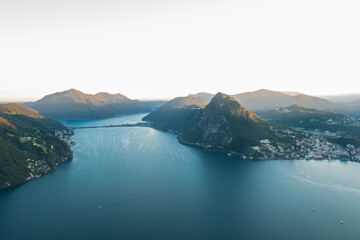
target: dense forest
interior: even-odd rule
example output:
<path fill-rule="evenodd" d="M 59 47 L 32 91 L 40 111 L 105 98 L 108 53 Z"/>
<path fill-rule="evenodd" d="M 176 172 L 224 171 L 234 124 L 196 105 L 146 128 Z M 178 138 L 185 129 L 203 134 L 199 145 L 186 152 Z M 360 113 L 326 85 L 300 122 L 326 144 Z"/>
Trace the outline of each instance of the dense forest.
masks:
<path fill-rule="evenodd" d="M 248 110 L 233 98 L 221 93 L 214 96 L 209 104 L 205 104 L 202 100 L 195 97 L 187 97 L 179 102 L 178 98 L 173 100 L 144 117 L 144 120 L 149 122 L 151 126 L 156 128 L 175 132 L 179 134 L 179 140 L 184 144 L 200 146 L 212 151 L 229 152 L 233 151 L 248 154 L 253 153 L 253 146 L 259 145 L 260 140 L 266 139 L 272 142 L 276 143 L 284 148 L 289 148 L 296 143 L 295 135 L 299 134 L 294 131 L 290 134 L 287 128 L 267 121 L 265 121 L 252 112 Z"/>
<path fill-rule="evenodd" d="M 55 169 L 58 164 L 72 158 L 72 152 L 69 146 L 71 142 L 68 137 L 72 134 L 71 130 L 60 123 L 37 114 L 34 110 L 18 105 L 10 104 L 0 105 L 0 189 L 15 185 L 20 184 L 32 178 L 40 176 Z"/>

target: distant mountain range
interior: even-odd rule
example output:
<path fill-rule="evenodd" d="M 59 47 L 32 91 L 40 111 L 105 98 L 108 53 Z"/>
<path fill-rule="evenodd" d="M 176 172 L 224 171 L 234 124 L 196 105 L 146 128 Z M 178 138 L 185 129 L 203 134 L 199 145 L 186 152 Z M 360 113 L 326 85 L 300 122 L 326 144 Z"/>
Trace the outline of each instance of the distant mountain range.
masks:
<path fill-rule="evenodd" d="M 54 170 L 58 164 L 72 158 L 72 153 L 70 147 L 73 143 L 70 138 L 72 130 L 58 122 L 49 118 L 64 120 L 85 120 L 109 118 L 120 115 L 149 112 L 143 119 L 155 128 L 177 133 L 179 141 L 184 144 L 200 147 L 208 151 L 224 152 L 250 158 L 262 158 L 266 159 L 281 158 L 291 159 L 308 156 L 321 156 L 325 151 L 330 156 L 339 156 L 347 151 L 348 159 L 357 159 L 349 144 L 360 147 L 360 121 L 354 117 L 360 116 L 360 99 L 344 103 L 334 103 L 328 100 L 294 92 L 278 92 L 263 89 L 229 96 L 220 92 L 216 94 L 202 92 L 184 97 L 178 97 L 166 103 L 161 101 L 145 102 L 130 99 L 122 94 L 111 94 L 103 92 L 95 94 L 86 94 L 74 89 L 48 95 L 38 101 L 21 105 L 12 103 L 0 105 L 0 189 L 19 184 Z M 319 130 L 325 132 L 325 137 L 310 136 L 308 132 L 294 130 L 294 127 L 312 131 Z M 328 141 L 341 145 L 343 149 L 331 145 L 331 152 Z"/>
<path fill-rule="evenodd" d="M 35 102 L 23 104 L 38 111 L 43 115 L 54 119 L 63 120 L 86 120 L 107 118 L 125 114 L 149 112 L 155 109 L 165 103 L 164 101 L 152 101 L 154 102 L 133 100 L 121 94 L 111 94 L 103 92 L 95 94 L 86 94 L 80 91 L 73 89 L 67 91 L 50 94 Z M 339 113 L 345 113 L 355 117 L 360 117 L 360 94 L 359 99 L 355 100 L 357 95 L 352 96 L 352 101 L 335 103 L 326 99 L 312 96 L 296 92 L 286 91 L 284 92 L 261 89 L 253 92 L 247 92 L 231 95 L 245 107 L 254 113 L 272 110 L 293 105 L 299 105 L 318 110 Z M 209 103 L 215 94 L 200 92 L 201 93 L 187 95 L 188 97 L 203 98 L 203 105 Z"/>
<path fill-rule="evenodd" d="M 193 94 L 189 94 L 188 97 L 199 97 L 204 99 L 209 103 L 211 100 L 215 95 L 215 94 L 208 93 L 204 92 L 200 92 L 200 93 Z"/>
<path fill-rule="evenodd" d="M 262 112 L 257 113 L 265 119 L 279 123 L 295 127 L 301 127 L 307 129 L 317 129 L 333 131 L 341 130 L 345 127 L 360 127 L 360 121 L 356 119 L 345 114 L 342 114 L 331 112 L 322 111 L 315 109 L 308 108 L 300 105 L 293 105 L 288 107 Z"/>
<path fill-rule="evenodd" d="M 276 109 L 280 107 L 286 107 L 295 104 L 302 105 L 311 108 L 327 111 L 346 112 L 346 107 L 339 104 L 336 104 L 324 99 L 303 94 L 296 94 L 296 92 L 280 92 L 263 89 L 252 92 L 248 92 L 231 95 L 248 109 L 254 112 L 264 111 Z M 208 99 L 210 99 L 215 95 L 202 92 L 203 93 L 194 94 L 188 96 L 201 97 Z"/>
<path fill-rule="evenodd" d="M 50 94 L 35 102 L 23 104 L 26 106 L 36 110 L 43 115 L 54 119 L 63 120 L 81 120 L 100 119 L 112 117 L 119 115 L 135 113 L 148 112 L 155 108 L 160 104 L 157 102 L 143 102 L 136 100 L 132 100 L 121 94 L 112 94 L 101 92 L 93 95 L 91 94 L 86 94 L 80 91 L 73 89 L 67 91 Z"/>
<path fill-rule="evenodd" d="M 145 117 L 144 120 L 148 121 L 153 127 L 171 131 L 178 133 L 180 142 L 185 144 L 198 146 L 211 151 L 230 152 L 253 155 L 255 153 L 252 147 L 259 145 L 261 140 L 270 141 L 282 148 L 287 148 L 294 144 L 295 138 L 295 133 L 274 124 L 263 120 L 240 104 L 236 99 L 222 93 L 217 93 L 204 108 L 204 98 L 200 97 L 186 97 L 181 99 L 177 98 L 168 103 L 188 103 L 183 106 L 176 104 L 167 104 L 159 108 Z"/>
<path fill-rule="evenodd" d="M 292 96 L 301 95 L 302 93 L 294 91 L 280 91 L 280 92 L 285 94 L 288 95 Z"/>
<path fill-rule="evenodd" d="M 298 105 L 293 105 L 288 107 L 257 113 L 264 119 L 289 126 L 302 128 L 306 130 L 319 130 L 323 132 L 326 131 L 330 132 L 328 138 L 331 141 L 341 145 L 351 144 L 356 146 L 360 146 L 360 120 L 345 114 L 342 114 L 317 110 Z M 335 133 L 340 132 L 336 138 L 330 138 L 331 134 Z"/>
<path fill-rule="evenodd" d="M 326 95 L 320 96 L 318 97 L 323 98 L 335 103 L 337 103 L 344 104 L 353 102 L 358 101 L 360 101 L 360 93 L 352 93 L 350 94 L 331 95 Z"/>
<path fill-rule="evenodd" d="M 208 103 L 208 101 L 201 97 L 177 97 L 160 107 L 153 111 L 144 118 L 144 120 L 153 122 L 154 126 L 159 129 L 177 132 L 188 125 L 190 121 L 192 121 L 194 115 L 198 113 L 200 109 L 204 108 Z"/>
<path fill-rule="evenodd" d="M 337 104 L 343 106 L 341 107 L 345 109 L 343 112 L 348 114 L 352 116 L 360 118 L 360 93 L 355 93 L 351 94 L 335 95 L 321 96 L 321 97 Z"/>
<path fill-rule="evenodd" d="M 55 121 L 44 117 L 36 111 L 17 104 L 6 104 L 0 106 L 0 189 L 19 184 L 35 177 L 40 176 L 55 169 L 57 165 L 67 160 L 72 158 L 72 152 L 69 147 L 71 141 L 68 137 L 73 133 L 70 129 Z"/>

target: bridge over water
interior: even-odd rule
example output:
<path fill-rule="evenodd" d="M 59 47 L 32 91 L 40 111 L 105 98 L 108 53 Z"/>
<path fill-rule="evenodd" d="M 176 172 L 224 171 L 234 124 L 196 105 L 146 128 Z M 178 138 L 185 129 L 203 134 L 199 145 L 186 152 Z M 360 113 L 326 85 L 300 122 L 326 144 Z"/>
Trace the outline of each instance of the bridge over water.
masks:
<path fill-rule="evenodd" d="M 112 125 L 95 126 L 73 127 L 70 128 L 73 130 L 77 129 L 81 129 L 98 128 L 109 128 L 126 127 L 149 127 L 149 124 L 147 123 L 136 123 L 134 124 L 128 124 Z"/>

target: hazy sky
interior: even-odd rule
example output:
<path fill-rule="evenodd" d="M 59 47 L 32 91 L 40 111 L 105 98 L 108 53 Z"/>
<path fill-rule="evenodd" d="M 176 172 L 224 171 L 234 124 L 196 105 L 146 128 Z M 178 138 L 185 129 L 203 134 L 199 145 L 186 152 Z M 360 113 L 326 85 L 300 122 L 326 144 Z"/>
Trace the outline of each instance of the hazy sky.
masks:
<path fill-rule="evenodd" d="M 90 93 L 105 91 L 113 93 L 120 92 L 130 97 L 139 99 L 170 98 L 200 91 L 236 93 L 264 88 L 276 90 L 291 90 L 314 94 L 360 92 L 360 0 L 354 0 L 267 0 L 247 0 L 243 1 L 219 0 L 131 0 L 125 1 L 95 0 L 0 0 L 0 100 L 36 99 L 50 93 L 74 88 Z"/>

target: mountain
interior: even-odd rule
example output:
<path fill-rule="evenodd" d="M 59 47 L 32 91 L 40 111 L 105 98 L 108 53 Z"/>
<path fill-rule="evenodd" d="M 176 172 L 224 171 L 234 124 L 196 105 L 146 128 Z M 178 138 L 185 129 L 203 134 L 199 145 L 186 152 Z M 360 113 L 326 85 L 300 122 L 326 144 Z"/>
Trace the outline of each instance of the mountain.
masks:
<path fill-rule="evenodd" d="M 16 129 L 16 127 L 10 123 L 5 119 L 1 117 L 0 118 L 0 127 L 11 128 Z"/>
<path fill-rule="evenodd" d="M 189 94 L 188 97 L 198 97 L 206 99 L 209 103 L 211 100 L 215 95 L 216 94 L 214 94 L 203 92 L 198 92 L 200 93 L 193 94 Z"/>
<path fill-rule="evenodd" d="M 181 108 L 203 108 L 210 102 L 205 99 L 200 97 L 178 97 L 170 101 L 163 106 L 164 108 L 168 107 Z"/>
<path fill-rule="evenodd" d="M 12 114 L 18 115 L 22 115 L 27 116 L 33 118 L 43 118 L 43 116 L 39 114 L 36 110 L 28 108 L 18 104 L 12 103 L 8 103 L 10 104 L 6 104 L 0 105 L 0 113 L 14 115 Z"/>
<path fill-rule="evenodd" d="M 106 92 L 100 92 L 96 94 L 95 95 L 95 96 L 100 98 L 101 100 L 105 100 L 109 102 L 110 103 L 116 103 L 127 102 L 132 101 L 129 98 L 119 93 L 115 94 L 110 94 Z"/>
<path fill-rule="evenodd" d="M 222 93 L 217 93 L 212 99 L 210 103 L 203 108 L 201 106 L 190 108 L 185 107 L 177 108 L 176 112 L 163 109 L 158 109 L 148 115 L 143 119 L 150 123 L 153 127 L 177 132 L 179 135 L 179 141 L 185 144 L 198 146 L 211 151 L 228 152 L 234 152 L 240 154 L 250 155 L 254 154 L 253 146 L 261 145 L 260 141 L 270 142 L 277 146 L 284 148 L 288 148 L 296 139 L 292 132 L 268 122 L 262 119 L 252 112 L 249 111 L 235 99 Z M 178 120 L 179 116 L 187 116 L 182 119 Z"/>
<path fill-rule="evenodd" d="M 301 95 L 302 93 L 294 91 L 280 91 L 280 92 L 285 94 L 291 96 Z"/>
<path fill-rule="evenodd" d="M 268 90 L 264 89 L 261 89 L 256 91 L 242 93 L 231 95 L 233 97 L 251 111 L 255 112 L 266 111 L 276 109 L 280 107 L 286 107 L 295 104 L 302 105 L 310 108 L 314 108 L 326 111 L 346 112 L 346 108 L 342 105 L 336 104 L 324 99 L 303 94 L 294 94 L 294 92 L 290 92 L 292 94 Z M 194 94 L 195 97 L 200 96 L 199 94 Z"/>
<path fill-rule="evenodd" d="M 265 139 L 278 144 L 286 143 L 285 139 L 290 142 L 292 142 L 287 134 L 283 133 L 269 122 L 265 121 L 252 112 L 249 111 L 234 98 L 219 92 L 213 98 L 209 104 L 196 116 L 193 121 L 180 135 L 180 140 L 185 143 L 194 143 L 214 149 L 218 151 L 246 153 L 247 154 L 251 152 L 251 147 L 259 145 L 260 141 Z"/>
<path fill-rule="evenodd" d="M 5 104 L 0 106 L 0 189 L 19 184 L 31 179 L 42 175 L 55 169 L 57 165 L 67 160 L 72 158 L 72 153 L 70 147 L 72 143 L 69 137 L 72 133 L 70 129 L 55 121 L 44 117 L 32 109 L 16 104 Z"/>
<path fill-rule="evenodd" d="M 291 106 L 277 109 L 259 113 L 258 114 L 262 117 L 268 120 L 281 124 L 287 125 L 293 127 L 298 127 L 302 128 L 306 130 L 314 130 L 327 131 L 332 133 L 341 132 L 340 136 L 342 137 L 345 146 L 347 144 L 359 145 L 360 141 L 360 120 L 345 114 L 340 114 L 336 113 L 317 110 L 298 105 L 293 105 Z M 351 138 L 349 142 L 344 140 L 345 137 L 349 140 L 349 136 Z"/>
<path fill-rule="evenodd" d="M 308 129 L 318 129 L 331 130 L 338 126 L 340 126 L 335 129 L 339 129 L 344 126 L 360 126 L 360 122 L 356 119 L 345 114 L 341 114 L 332 112 L 321 111 L 316 109 L 309 108 L 299 105 L 293 105 L 291 106 L 277 109 L 264 112 L 259 112 L 258 114 L 265 119 L 279 123 L 297 127 L 302 127 Z"/>
<path fill-rule="evenodd" d="M 320 97 L 328 100 L 335 103 L 344 104 L 353 102 L 358 101 L 360 100 L 360 93 L 352 93 L 350 94 L 346 94 L 332 95 L 328 95 L 318 96 Z"/>
<path fill-rule="evenodd" d="M 360 99 L 356 100 L 346 103 L 342 103 L 347 107 L 347 113 L 352 116 L 355 117 L 360 118 Z"/>
<path fill-rule="evenodd" d="M 65 120 L 80 120 L 99 119 L 113 117 L 117 115 L 134 113 L 147 112 L 151 111 L 154 107 L 154 104 L 149 102 L 143 102 L 136 100 L 132 100 L 121 94 L 111 94 L 103 92 L 92 95 L 93 94 L 86 94 L 80 91 L 73 89 L 48 95 L 41 99 L 35 102 L 25 104 L 25 106 L 32 108 L 38 111 L 43 115 L 54 119 Z"/>
<path fill-rule="evenodd" d="M 201 97 L 177 97 L 160 107 L 153 111 L 142 119 L 152 123 L 153 126 L 160 129 L 178 132 L 182 127 L 186 126 L 187 123 L 192 120 L 193 116 L 197 113 L 208 104 L 207 100 Z"/>
<path fill-rule="evenodd" d="M 274 109 L 281 107 L 286 107 L 295 104 L 306 106 L 306 107 L 329 111 L 341 111 L 342 107 L 327 100 L 303 94 L 292 96 L 279 92 L 268 90 L 262 89 L 257 91 L 244 93 L 233 95 L 233 97 L 244 104 L 244 106 L 251 110 L 256 112 L 260 111 L 264 111 Z"/>
<path fill-rule="evenodd" d="M 360 111 L 360 99 L 357 100 L 353 101 L 352 101 L 348 103 L 346 103 L 346 106 L 350 108 L 350 110 L 355 111 Z"/>

